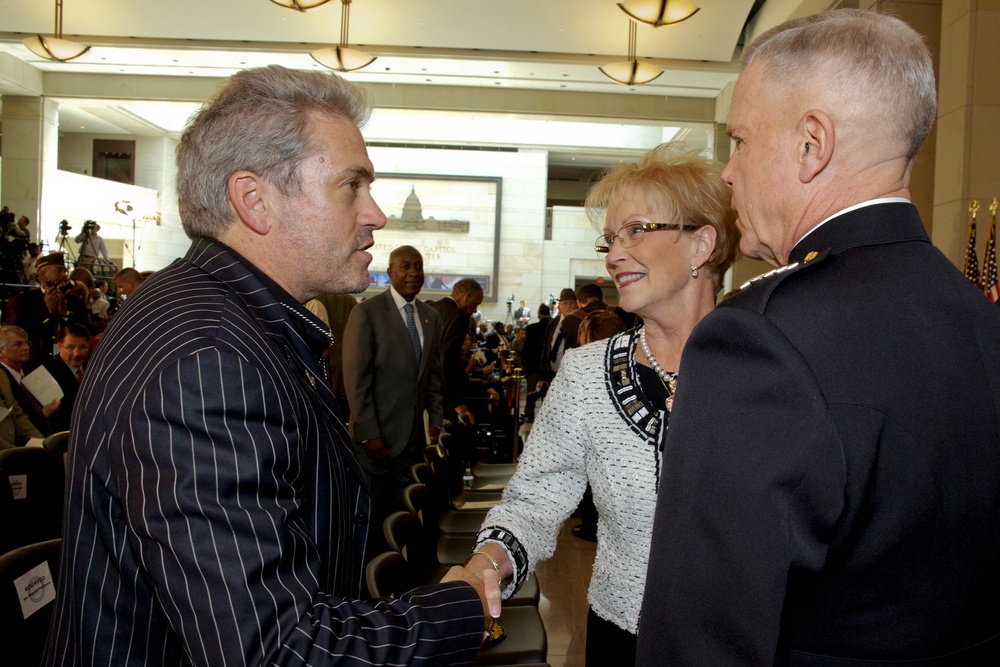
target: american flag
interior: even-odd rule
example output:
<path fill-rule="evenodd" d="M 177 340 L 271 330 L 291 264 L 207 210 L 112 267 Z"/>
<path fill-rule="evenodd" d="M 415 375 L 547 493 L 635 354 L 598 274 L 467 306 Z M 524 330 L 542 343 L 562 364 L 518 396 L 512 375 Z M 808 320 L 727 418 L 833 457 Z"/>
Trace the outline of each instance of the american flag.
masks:
<path fill-rule="evenodd" d="M 993 198 L 990 209 L 992 214 L 987 245 L 982 278 L 984 292 L 989 299 L 995 303 L 1000 299 L 1000 284 L 998 284 L 998 276 L 996 252 L 996 242 L 995 238 L 996 226 L 997 198 Z"/>
<path fill-rule="evenodd" d="M 968 239 L 965 263 L 964 274 L 978 289 L 982 289 L 982 285 L 980 281 L 980 277 L 978 261 L 976 253 L 976 213 L 979 208 L 978 200 L 974 200 L 970 206 L 971 215 L 968 232 Z"/>

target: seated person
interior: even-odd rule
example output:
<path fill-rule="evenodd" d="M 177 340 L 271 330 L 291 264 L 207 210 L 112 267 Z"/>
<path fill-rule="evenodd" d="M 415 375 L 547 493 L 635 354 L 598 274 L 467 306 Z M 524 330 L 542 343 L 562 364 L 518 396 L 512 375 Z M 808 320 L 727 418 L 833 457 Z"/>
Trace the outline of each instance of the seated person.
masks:
<path fill-rule="evenodd" d="M 43 435 L 48 435 L 52 432 L 48 420 L 53 415 L 58 411 L 61 402 L 57 399 L 43 406 L 21 385 L 25 375 L 25 368 L 29 363 L 31 355 L 31 348 L 27 332 L 21 327 L 10 325 L 0 327 L 0 392 L 9 392 L 11 396 L 28 416 L 38 431 Z"/>
<path fill-rule="evenodd" d="M 89 330 L 85 327 L 77 324 L 69 324 L 60 330 L 57 336 L 57 342 L 59 346 L 59 354 L 45 363 L 45 367 L 59 384 L 64 393 L 59 409 L 49 420 L 53 432 L 69 430 L 72 411 L 83 376 L 83 371 L 90 352 L 91 339 Z"/>
<path fill-rule="evenodd" d="M 24 446 L 30 438 L 42 438 L 43 434 L 34 425 L 28 415 L 20 406 L 13 393 L 11 383 L 6 373 L 0 373 L 0 402 L 4 407 L 0 411 L 5 413 L 0 420 L 0 450 Z"/>

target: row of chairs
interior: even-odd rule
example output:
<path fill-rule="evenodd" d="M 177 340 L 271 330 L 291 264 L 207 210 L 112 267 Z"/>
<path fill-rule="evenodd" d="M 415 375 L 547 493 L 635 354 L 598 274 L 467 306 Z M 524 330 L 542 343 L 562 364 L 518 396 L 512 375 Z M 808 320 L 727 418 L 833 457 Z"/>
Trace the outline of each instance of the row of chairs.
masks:
<path fill-rule="evenodd" d="M 65 480 L 65 455 L 68 432 L 61 432 L 50 436 L 44 440 L 41 447 L 22 447 L 0 450 L 0 555 L 21 546 L 61 537 Z"/>
<path fill-rule="evenodd" d="M 420 585 L 439 580 L 450 567 L 461 564 L 467 559 L 475 545 L 475 540 L 489 507 L 499 502 L 503 486 L 512 473 L 511 468 L 492 469 L 492 463 L 480 468 L 480 473 L 474 476 L 472 487 L 453 492 L 449 481 L 454 477 L 445 446 L 430 446 L 425 451 L 425 462 L 412 465 L 411 471 L 414 482 L 403 490 L 403 501 L 407 509 L 388 515 L 383 526 L 386 541 L 392 551 L 377 556 L 370 562 L 366 574 L 369 591 L 373 597 L 391 597 Z M 499 622 L 507 633 L 505 639 L 481 650 L 477 660 L 479 665 L 543 665 L 547 655 L 547 635 L 537 608 L 541 596 L 537 579 L 532 575 L 515 595 L 505 602 Z M 442 432 L 442 443 L 448 444 L 446 434 Z"/>
<path fill-rule="evenodd" d="M 65 431 L 53 434 L 44 439 L 41 447 L 22 447 L 0 450 L 0 641 L 4 665 L 40 665 L 53 610 L 56 584 L 59 573 L 65 487 L 65 459 L 69 433 Z"/>
<path fill-rule="evenodd" d="M 64 433 L 49 438 L 43 447 L 27 447 L 0 451 L 0 623 L 5 662 L 20 665 L 39 664 L 53 607 L 50 603 L 58 574 L 65 474 L 64 457 L 68 434 Z M 393 597 L 422 584 L 438 580 L 450 566 L 462 563 L 468 557 L 488 507 L 499 501 L 503 485 L 512 473 L 511 467 L 493 464 L 477 466 L 473 487 L 452 493 L 449 480 L 455 477 L 445 449 L 431 446 L 425 453 L 426 462 L 413 466 L 414 483 L 403 492 L 408 511 L 389 516 L 384 527 L 388 544 L 396 551 L 377 556 L 368 566 L 367 583 L 374 597 Z M 513 598 L 505 602 L 501 622 L 507 633 L 506 639 L 481 651 L 477 665 L 544 665 L 548 643 L 537 607 L 540 595 L 537 580 L 532 576 Z"/>

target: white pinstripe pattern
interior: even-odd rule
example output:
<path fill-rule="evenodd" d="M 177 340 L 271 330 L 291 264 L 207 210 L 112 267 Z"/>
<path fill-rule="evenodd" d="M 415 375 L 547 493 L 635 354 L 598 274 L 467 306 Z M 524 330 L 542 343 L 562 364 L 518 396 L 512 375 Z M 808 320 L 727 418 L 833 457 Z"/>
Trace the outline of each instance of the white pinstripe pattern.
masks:
<path fill-rule="evenodd" d="M 180 259 L 145 283 L 113 322 L 92 359 L 73 416 L 62 570 L 46 665 L 425 665 L 468 664 L 474 657 L 482 631 L 482 607 L 472 588 L 459 583 L 425 588 L 394 602 L 360 602 L 369 500 L 345 430 L 320 369 L 319 355 L 331 340 L 307 312 L 219 243 L 201 239 Z"/>

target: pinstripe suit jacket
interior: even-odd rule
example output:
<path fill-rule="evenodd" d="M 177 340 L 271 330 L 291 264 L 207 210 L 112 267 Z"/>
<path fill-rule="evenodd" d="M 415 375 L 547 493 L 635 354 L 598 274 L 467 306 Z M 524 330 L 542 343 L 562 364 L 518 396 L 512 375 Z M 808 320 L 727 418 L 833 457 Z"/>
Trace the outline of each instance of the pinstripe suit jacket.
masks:
<path fill-rule="evenodd" d="M 482 607 L 473 589 L 462 583 L 423 588 L 390 602 L 360 602 L 369 499 L 331 392 L 321 374 L 320 353 L 330 342 L 329 333 L 283 290 L 221 243 L 197 239 L 186 256 L 148 280 L 115 319 L 91 361 L 73 415 L 62 567 L 46 665 L 273 665 L 452 664 L 472 661 L 482 633 Z"/>
<path fill-rule="evenodd" d="M 416 298 L 413 303 L 424 333 L 421 360 L 419 370 L 406 327 L 391 294 L 388 288 L 383 292 L 358 304 L 351 312 L 344 333 L 343 369 L 346 392 L 351 409 L 351 434 L 356 442 L 361 442 L 381 435 L 391 456 L 400 456 L 416 429 L 423 430 L 422 411 L 428 410 L 431 424 L 440 426 L 442 419 L 442 398 L 440 356 L 441 320 L 436 311 Z"/>

